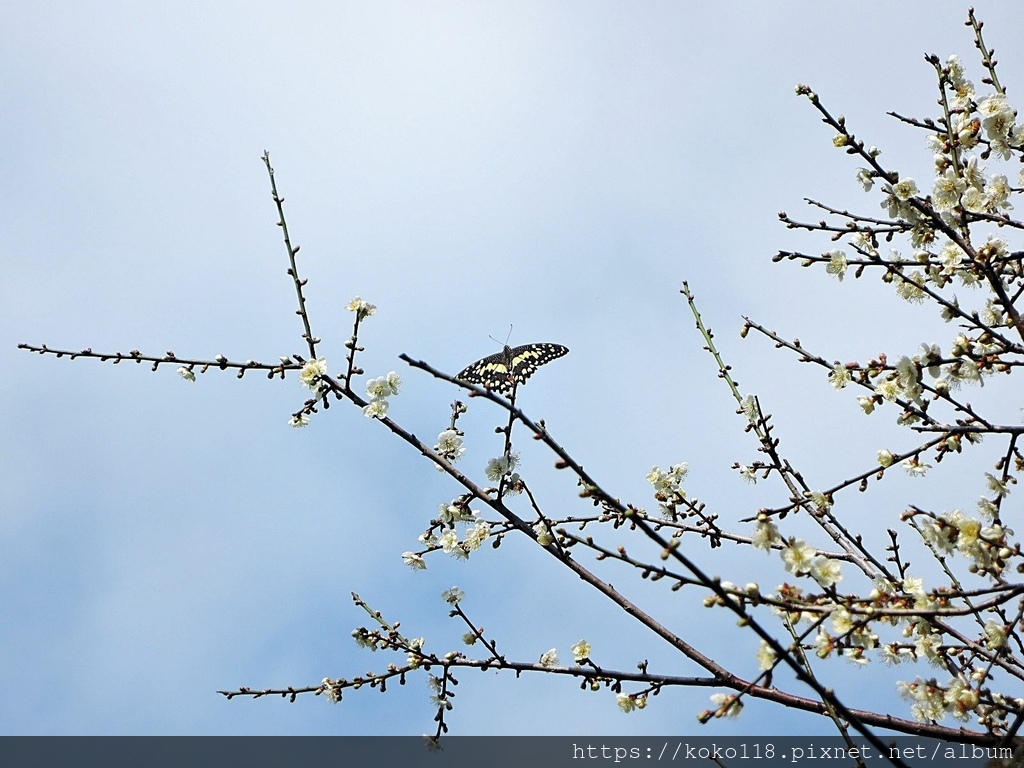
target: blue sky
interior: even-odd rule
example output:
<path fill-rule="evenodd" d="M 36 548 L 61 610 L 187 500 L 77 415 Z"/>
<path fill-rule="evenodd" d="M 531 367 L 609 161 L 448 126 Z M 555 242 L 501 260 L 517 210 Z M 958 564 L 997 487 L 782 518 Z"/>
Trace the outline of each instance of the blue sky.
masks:
<path fill-rule="evenodd" d="M 652 506 L 644 476 L 654 464 L 691 463 L 690 490 L 735 520 L 781 496 L 780 489 L 743 487 L 727 467 L 755 456 L 677 290 L 688 279 L 744 389 L 769 399 L 795 461 L 829 479 L 846 451 L 875 449 L 880 436 L 862 433 L 852 397 L 840 400 L 813 374 L 762 343 L 737 338 L 744 313 L 843 360 L 917 345 L 926 335 L 891 295 L 770 261 L 777 250 L 819 247 L 776 222 L 779 209 L 803 216 L 803 196 L 870 211 L 878 204 L 854 183 L 855 169 L 792 86 L 805 81 L 866 140 L 924 179 L 932 163 L 920 137 L 883 113 L 932 114 L 937 89 L 923 53 L 960 53 L 980 83 L 964 6 L 950 3 L 433 3 L 168 4 L 12 2 L 7 7 L 0 156 L 7 188 L 0 239 L 6 274 L 0 286 L 0 420 L 0 681 L 0 732 L 12 734 L 418 734 L 432 729 L 432 713 L 422 677 L 382 695 L 363 689 L 335 707 L 320 699 L 224 701 L 216 689 L 316 684 L 324 675 L 351 677 L 392 660 L 357 649 L 348 634 L 366 621 L 347 596 L 354 591 L 440 651 L 461 646 L 439 592 L 456 583 L 467 593 L 466 608 L 510 657 L 528 660 L 587 636 L 603 666 L 697 674 L 524 541 L 481 552 L 467 564 L 436 557 L 426 573 L 412 573 L 400 559 L 455 487 L 354 408 L 332 407 L 304 431 L 286 426 L 304 396 L 297 383 L 211 373 L 188 385 L 167 369 L 42 358 L 15 349 L 20 341 L 66 348 L 265 360 L 305 351 L 261 153 L 270 150 L 307 287 L 309 311 L 333 371 L 352 323 L 343 306 L 357 293 L 380 307 L 365 326 L 363 366 L 371 377 L 396 369 L 406 382 L 391 415 L 431 440 L 445 424 L 454 390 L 402 366 L 403 351 L 453 373 L 497 348 L 490 338 L 563 343 L 572 353 L 536 375 L 519 399 L 614 494 Z M 758 732 L 768 710 L 752 704 L 739 722 L 696 726 L 708 690 L 672 691 L 627 718 L 608 694 L 584 694 L 570 681 L 464 672 L 450 723 L 461 734 Z M 611 569 L 607 576 L 680 632 L 750 675 L 755 643 L 689 595 L 672 594 Z M 536 445 L 523 445 L 524 471 L 554 514 L 585 514 L 571 481 Z M 1024 6 L 988 3 L 975 6 L 1006 73 L 1019 72 Z M 473 402 L 467 472 L 498 453 L 496 412 Z M 738 582 L 762 575 L 742 552 L 718 550 L 704 559 L 707 569 Z M 847 675 L 850 690 L 869 696 L 878 666 Z M 826 732 L 825 723 L 793 716 L 791 732 Z M 894 516 L 909 492 L 894 481 Z"/>

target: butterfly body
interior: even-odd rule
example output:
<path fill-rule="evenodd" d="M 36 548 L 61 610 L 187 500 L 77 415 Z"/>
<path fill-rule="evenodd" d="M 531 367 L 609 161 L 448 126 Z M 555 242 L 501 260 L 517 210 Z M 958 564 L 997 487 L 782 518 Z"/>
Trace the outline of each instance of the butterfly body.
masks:
<path fill-rule="evenodd" d="M 510 394 L 516 384 L 522 384 L 541 366 L 568 353 L 569 349 L 561 345 L 550 343 L 535 343 L 514 347 L 505 346 L 502 351 L 484 358 L 468 366 L 456 377 L 471 384 L 478 384 L 502 394 Z"/>

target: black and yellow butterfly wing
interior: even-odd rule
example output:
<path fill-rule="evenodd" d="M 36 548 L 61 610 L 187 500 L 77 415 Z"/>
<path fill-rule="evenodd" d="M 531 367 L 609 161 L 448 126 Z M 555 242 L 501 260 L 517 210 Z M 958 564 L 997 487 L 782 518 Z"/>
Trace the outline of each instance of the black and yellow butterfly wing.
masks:
<path fill-rule="evenodd" d="M 541 366 L 570 352 L 565 346 L 551 343 L 533 343 L 512 348 L 506 345 L 502 351 L 484 358 L 468 366 L 456 376 L 466 382 L 479 385 L 502 394 L 511 394 L 514 384 L 522 384 Z"/>

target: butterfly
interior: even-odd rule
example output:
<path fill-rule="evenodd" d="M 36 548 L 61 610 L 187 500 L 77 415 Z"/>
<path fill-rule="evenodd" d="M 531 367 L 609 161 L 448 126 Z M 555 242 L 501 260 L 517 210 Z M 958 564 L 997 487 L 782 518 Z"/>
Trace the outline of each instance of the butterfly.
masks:
<path fill-rule="evenodd" d="M 469 383 L 478 384 L 502 394 L 510 394 L 516 384 L 522 384 L 541 366 L 570 352 L 565 346 L 551 343 L 533 343 L 512 348 L 506 345 L 502 351 L 484 358 L 468 366 L 458 374 L 457 378 Z"/>

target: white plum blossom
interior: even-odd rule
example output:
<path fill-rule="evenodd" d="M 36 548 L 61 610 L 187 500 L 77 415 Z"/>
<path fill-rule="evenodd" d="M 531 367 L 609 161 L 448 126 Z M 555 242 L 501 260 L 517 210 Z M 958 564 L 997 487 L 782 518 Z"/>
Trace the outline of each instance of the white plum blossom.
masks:
<path fill-rule="evenodd" d="M 819 658 L 825 659 L 831 654 L 835 647 L 832 639 L 825 630 L 819 629 L 814 641 L 815 653 Z"/>
<path fill-rule="evenodd" d="M 829 511 L 832 507 L 832 502 L 824 492 L 817 490 L 809 492 L 807 496 L 818 512 L 825 513 Z"/>
<path fill-rule="evenodd" d="M 383 398 L 371 400 L 362 410 L 364 415 L 368 418 L 383 418 L 387 413 L 389 406 L 389 402 Z"/>
<path fill-rule="evenodd" d="M 1002 94 L 992 94 L 979 100 L 977 106 L 977 110 L 984 120 L 1002 116 L 1006 117 L 1012 120 L 1014 115 L 1014 111 L 1006 96 Z"/>
<path fill-rule="evenodd" d="M 901 465 L 910 477 L 923 477 L 932 466 L 921 461 L 915 457 L 910 457 L 904 461 Z"/>
<path fill-rule="evenodd" d="M 495 482 L 501 479 L 505 475 L 513 471 L 519 464 L 519 452 L 511 451 L 499 457 L 490 459 L 485 469 L 485 473 L 489 480 Z"/>
<path fill-rule="evenodd" d="M 645 479 L 654 486 L 655 492 L 667 495 L 678 494 L 685 498 L 685 492 L 681 489 L 680 485 L 687 475 L 689 470 L 686 462 L 671 466 L 667 471 L 663 472 L 656 465 Z"/>
<path fill-rule="evenodd" d="M 986 646 L 991 650 L 995 650 L 1004 646 L 1007 638 L 1007 631 L 1005 625 L 991 618 L 984 626 L 984 630 Z"/>
<path fill-rule="evenodd" d="M 998 512 L 998 508 L 994 502 L 984 497 L 980 497 L 977 503 L 978 510 L 986 519 L 993 520 Z"/>
<path fill-rule="evenodd" d="M 966 184 L 980 192 L 984 189 L 985 181 L 984 167 L 980 166 L 977 157 L 972 155 L 968 158 L 966 163 L 962 166 L 961 173 Z"/>
<path fill-rule="evenodd" d="M 901 682 L 897 684 L 897 690 L 903 698 L 913 702 L 911 709 L 913 716 L 918 722 L 927 723 L 944 719 L 946 709 L 943 690 L 936 685 L 924 681 L 919 678 L 913 683 Z"/>
<path fill-rule="evenodd" d="M 882 647 L 881 652 L 881 659 L 884 664 L 892 666 L 903 663 L 905 661 L 913 661 L 913 652 L 908 648 L 901 648 L 898 643 L 891 643 Z"/>
<path fill-rule="evenodd" d="M 425 570 L 427 565 L 423 557 L 416 553 L 411 551 L 407 551 L 402 554 L 404 564 L 409 566 L 414 570 Z"/>
<path fill-rule="evenodd" d="M 948 274 L 953 273 L 963 262 L 966 257 L 966 255 L 960 246 L 948 240 L 938 253 L 939 262 L 943 265 L 943 270 Z"/>
<path fill-rule="evenodd" d="M 407 664 L 410 668 L 417 669 L 422 665 L 423 658 L 420 652 L 425 641 L 423 637 L 411 639 L 409 642 L 410 650 L 407 656 Z"/>
<path fill-rule="evenodd" d="M 833 586 L 842 579 L 839 561 L 820 556 L 814 558 L 811 565 L 810 574 L 820 586 L 827 588 Z"/>
<path fill-rule="evenodd" d="M 948 57 L 946 63 L 946 68 L 951 84 L 955 85 L 962 81 L 964 77 L 965 71 L 962 61 L 957 55 L 953 54 Z"/>
<path fill-rule="evenodd" d="M 388 376 L 384 376 L 371 379 L 366 383 L 366 393 L 368 397 L 375 399 L 388 397 L 396 393 L 389 380 L 391 375 L 398 376 L 392 372 Z"/>
<path fill-rule="evenodd" d="M 987 199 L 982 191 L 970 186 L 962 196 L 961 201 L 964 208 L 968 211 L 976 213 L 982 213 L 987 209 L 988 205 Z"/>
<path fill-rule="evenodd" d="M 769 519 L 765 518 L 757 521 L 755 532 L 752 542 L 754 548 L 764 550 L 769 553 L 773 545 L 781 543 L 782 539 L 776 524 Z"/>
<path fill-rule="evenodd" d="M 1007 496 L 1010 492 L 1008 485 L 1005 481 L 998 478 L 990 473 L 985 472 L 986 482 L 989 492 L 1001 498 Z"/>
<path fill-rule="evenodd" d="M 849 369 L 842 363 L 836 362 L 828 376 L 832 387 L 838 391 L 843 389 L 851 383 L 852 377 Z"/>
<path fill-rule="evenodd" d="M 451 463 L 456 462 L 466 450 L 463 439 L 457 430 L 453 429 L 448 429 L 439 433 L 434 450 L 441 456 Z"/>
<path fill-rule="evenodd" d="M 755 423 L 758 417 L 758 409 L 755 397 L 751 394 L 747 394 L 742 400 L 740 406 L 740 410 L 750 423 Z"/>
<path fill-rule="evenodd" d="M 904 274 L 905 279 L 900 279 L 896 280 L 896 292 L 899 297 L 911 303 L 921 303 L 926 299 L 927 295 L 921 286 L 926 278 L 920 270 L 910 270 Z"/>
<path fill-rule="evenodd" d="M 859 253 L 871 256 L 877 256 L 878 252 L 870 236 L 863 232 L 858 232 L 850 241 Z"/>
<path fill-rule="evenodd" d="M 912 178 L 908 177 L 901 180 L 893 186 L 893 193 L 900 201 L 906 201 L 918 194 L 919 191 L 915 182 Z"/>
<path fill-rule="evenodd" d="M 942 638 L 938 633 L 927 632 L 918 636 L 915 642 L 915 650 L 919 658 L 922 657 L 927 659 L 934 666 L 943 667 L 943 660 L 941 652 Z"/>
<path fill-rule="evenodd" d="M 997 327 L 1004 324 L 1004 317 L 1002 308 L 991 299 L 987 299 L 985 306 L 979 313 L 981 321 L 988 326 Z"/>
<path fill-rule="evenodd" d="M 454 586 L 442 592 L 442 598 L 448 603 L 454 605 L 459 603 L 465 598 L 465 594 L 462 590 L 455 586 Z"/>
<path fill-rule="evenodd" d="M 349 311 L 355 312 L 359 321 L 376 313 L 376 306 L 356 296 L 349 303 L 345 308 Z"/>
<path fill-rule="evenodd" d="M 533 530 L 537 537 L 537 543 L 543 546 L 547 546 L 553 543 L 555 540 L 546 521 L 542 520 L 536 523 L 533 527 Z"/>
<path fill-rule="evenodd" d="M 840 250 L 834 250 L 823 254 L 829 257 L 829 262 L 826 266 L 826 273 L 835 276 L 842 283 L 849 265 L 848 264 L 847 257 L 844 251 Z"/>
<path fill-rule="evenodd" d="M 458 555 L 458 553 L 462 551 L 459 545 L 459 541 L 457 533 L 454 529 L 448 529 L 441 534 L 438 539 L 438 543 L 443 551 L 448 554 Z"/>
<path fill-rule="evenodd" d="M 319 377 L 328 373 L 328 366 L 325 358 L 318 358 L 305 362 L 300 370 L 299 377 L 300 383 L 304 386 L 316 392 L 320 389 Z"/>
<path fill-rule="evenodd" d="M 932 199 L 935 210 L 940 212 L 951 210 L 959 204 L 961 196 L 966 189 L 967 185 L 963 178 L 958 175 L 953 167 L 948 167 L 942 175 L 938 177 L 933 188 Z"/>
<path fill-rule="evenodd" d="M 733 694 L 718 693 L 711 695 L 710 699 L 717 709 L 721 710 L 724 717 L 734 718 L 738 717 L 742 710 L 743 704 L 739 697 Z"/>
<path fill-rule="evenodd" d="M 340 684 L 339 686 L 330 677 L 325 677 L 322 681 L 321 688 L 326 696 L 327 700 L 333 703 L 337 703 L 341 701 L 342 697 Z"/>
<path fill-rule="evenodd" d="M 539 663 L 541 667 L 550 668 L 558 666 L 559 660 L 557 649 L 553 648 L 541 654 L 538 664 Z"/>
<path fill-rule="evenodd" d="M 952 678 L 943 696 L 944 703 L 947 711 L 955 718 L 962 721 L 970 720 L 971 713 L 979 703 L 979 694 L 971 688 L 967 682 L 959 678 Z"/>
<path fill-rule="evenodd" d="M 879 395 L 885 400 L 889 402 L 895 402 L 898 398 L 900 394 L 900 388 L 897 377 L 892 376 L 875 385 L 875 393 Z"/>
<path fill-rule="evenodd" d="M 918 363 L 929 372 L 928 373 L 933 379 L 937 379 L 941 373 L 941 367 L 939 363 L 941 359 L 941 350 L 937 344 L 929 344 L 922 342 L 921 346 L 922 350 L 921 354 L 913 359 Z"/>
<path fill-rule="evenodd" d="M 954 539 L 957 532 L 956 527 L 949 524 L 941 518 L 926 517 L 919 525 L 923 539 L 937 550 L 946 553 L 952 553 L 955 547 Z"/>
<path fill-rule="evenodd" d="M 816 554 L 816 550 L 801 539 L 793 539 L 782 549 L 782 558 L 787 571 L 796 575 L 800 575 L 809 572 Z"/>
<path fill-rule="evenodd" d="M 986 193 L 987 210 L 994 213 L 1000 210 L 1006 210 L 1013 209 L 1013 205 L 1009 201 L 1010 192 L 1012 191 L 1007 178 L 1005 175 L 994 175 L 990 180 Z"/>
<path fill-rule="evenodd" d="M 476 551 L 489 537 L 491 532 L 490 524 L 483 520 L 478 520 L 473 526 L 467 530 L 463 544 L 468 551 Z"/>
<path fill-rule="evenodd" d="M 591 644 L 584 639 L 581 639 L 571 646 L 570 650 L 573 654 L 575 662 L 579 663 L 590 657 L 591 649 Z"/>
<path fill-rule="evenodd" d="M 767 642 L 762 640 L 757 651 L 756 656 L 758 663 L 758 667 L 760 671 L 767 671 L 773 667 L 777 658 L 775 652 Z"/>

